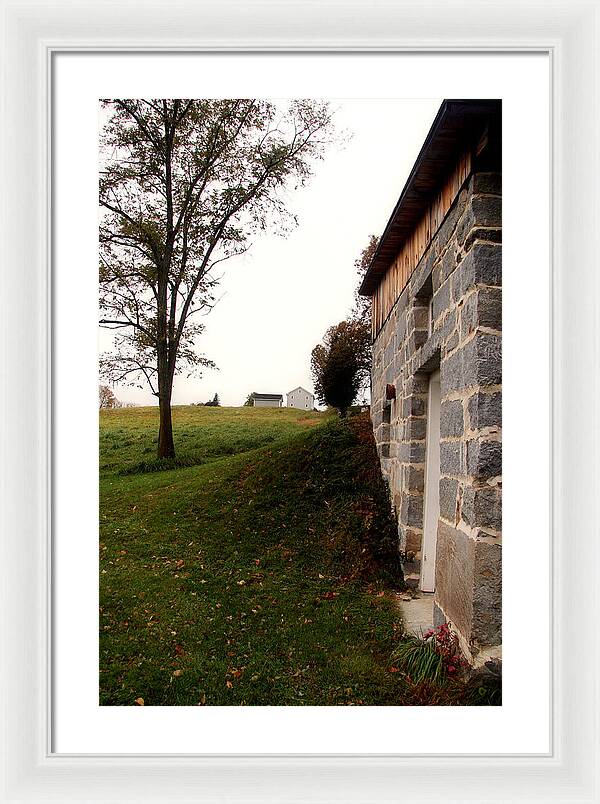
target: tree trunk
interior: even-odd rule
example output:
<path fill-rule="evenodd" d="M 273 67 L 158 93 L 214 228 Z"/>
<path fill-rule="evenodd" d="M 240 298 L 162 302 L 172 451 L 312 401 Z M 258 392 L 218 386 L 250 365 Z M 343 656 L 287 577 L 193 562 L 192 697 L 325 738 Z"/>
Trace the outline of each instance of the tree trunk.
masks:
<path fill-rule="evenodd" d="M 171 459 L 175 457 L 175 451 L 173 437 L 171 407 L 171 393 L 159 398 L 159 408 L 160 418 L 158 448 L 158 459 L 169 458 Z"/>

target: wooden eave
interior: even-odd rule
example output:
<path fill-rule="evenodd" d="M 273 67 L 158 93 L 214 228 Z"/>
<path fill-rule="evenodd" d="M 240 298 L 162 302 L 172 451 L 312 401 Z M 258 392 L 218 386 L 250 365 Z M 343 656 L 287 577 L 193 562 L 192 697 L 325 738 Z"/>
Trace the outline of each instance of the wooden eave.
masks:
<path fill-rule="evenodd" d="M 382 236 L 359 289 L 359 293 L 364 296 L 371 296 L 407 238 L 418 223 L 456 161 L 469 145 L 475 147 L 491 118 L 500 120 L 501 100 L 444 100 L 440 107 Z"/>

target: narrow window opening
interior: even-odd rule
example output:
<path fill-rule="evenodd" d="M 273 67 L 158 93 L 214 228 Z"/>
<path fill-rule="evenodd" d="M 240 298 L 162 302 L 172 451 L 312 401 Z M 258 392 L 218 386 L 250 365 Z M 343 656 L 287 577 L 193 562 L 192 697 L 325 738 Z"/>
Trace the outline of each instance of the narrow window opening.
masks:
<path fill-rule="evenodd" d="M 389 402 L 384 405 L 383 410 L 383 416 L 382 420 L 384 424 L 391 424 L 391 402 Z"/>

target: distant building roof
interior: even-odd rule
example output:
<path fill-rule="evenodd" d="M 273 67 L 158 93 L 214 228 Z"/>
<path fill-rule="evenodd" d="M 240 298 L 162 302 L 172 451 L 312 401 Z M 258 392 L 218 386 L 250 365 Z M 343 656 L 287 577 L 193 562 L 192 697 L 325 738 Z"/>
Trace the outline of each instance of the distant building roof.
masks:
<path fill-rule="evenodd" d="M 252 396 L 253 399 L 266 400 L 283 400 L 283 396 L 280 394 L 269 394 L 253 393 Z"/>
<path fill-rule="evenodd" d="M 299 386 L 286 393 L 288 395 L 298 390 L 303 391 L 311 396 L 314 396 L 314 394 L 306 389 L 300 386 Z"/>

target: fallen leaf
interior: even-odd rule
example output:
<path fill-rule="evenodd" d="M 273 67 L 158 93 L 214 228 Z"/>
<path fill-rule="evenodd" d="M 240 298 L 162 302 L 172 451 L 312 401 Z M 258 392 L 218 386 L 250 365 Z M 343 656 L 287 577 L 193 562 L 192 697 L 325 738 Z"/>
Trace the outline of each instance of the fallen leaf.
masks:
<path fill-rule="evenodd" d="M 178 669 L 174 671 L 172 675 L 175 677 L 179 677 L 183 674 L 183 670 L 182 669 Z"/>
<path fill-rule="evenodd" d="M 144 699 L 141 697 L 137 697 L 139 698 L 135 699 L 135 704 L 139 705 L 140 706 L 144 706 L 145 704 Z"/>

